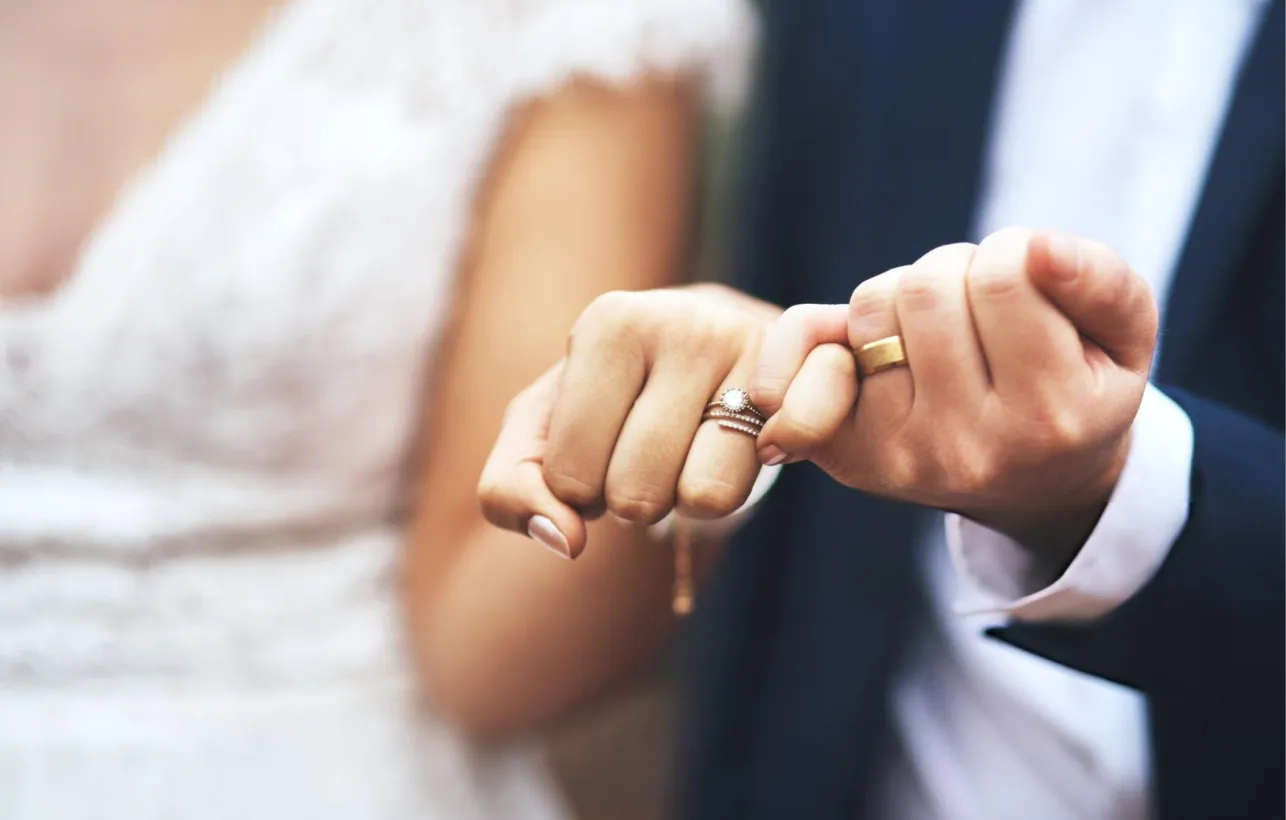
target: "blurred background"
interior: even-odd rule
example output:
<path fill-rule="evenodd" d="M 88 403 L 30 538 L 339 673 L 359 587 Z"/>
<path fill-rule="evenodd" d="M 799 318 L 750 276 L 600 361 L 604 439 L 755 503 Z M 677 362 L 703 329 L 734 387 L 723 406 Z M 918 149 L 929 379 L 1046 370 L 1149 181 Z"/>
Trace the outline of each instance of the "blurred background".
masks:
<path fill-rule="evenodd" d="M 0 816 L 7 820 L 307 817 L 647 820 L 668 816 L 672 793 L 676 625 L 669 611 L 670 550 L 622 527 L 573 569 L 481 519 L 473 490 L 508 400 L 561 356 L 572 319 L 601 291 L 727 278 L 726 241 L 744 93 L 753 59 L 753 7 L 741 0 L 118 0 L 0 0 Z M 641 603 L 602 628 L 562 629 L 604 611 L 603 599 L 634 587 Z"/>

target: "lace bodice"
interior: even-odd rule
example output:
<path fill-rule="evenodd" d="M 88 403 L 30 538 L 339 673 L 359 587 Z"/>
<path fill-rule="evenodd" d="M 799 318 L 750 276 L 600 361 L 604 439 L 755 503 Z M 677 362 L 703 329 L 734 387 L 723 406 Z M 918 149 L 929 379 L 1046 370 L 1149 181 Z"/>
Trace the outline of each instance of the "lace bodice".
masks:
<path fill-rule="evenodd" d="M 749 24 L 739 0 L 301 0 L 285 8 L 97 228 L 65 288 L 46 300 L 0 304 L 0 684 L 44 686 L 124 679 L 267 684 L 368 677 L 399 669 L 397 607 L 390 579 L 399 551 L 399 520 L 408 449 L 423 407 L 423 385 L 450 301 L 455 265 L 474 193 L 510 107 L 581 72 L 621 81 L 648 69 L 703 68 L 723 93 L 733 92 L 744 68 Z"/>

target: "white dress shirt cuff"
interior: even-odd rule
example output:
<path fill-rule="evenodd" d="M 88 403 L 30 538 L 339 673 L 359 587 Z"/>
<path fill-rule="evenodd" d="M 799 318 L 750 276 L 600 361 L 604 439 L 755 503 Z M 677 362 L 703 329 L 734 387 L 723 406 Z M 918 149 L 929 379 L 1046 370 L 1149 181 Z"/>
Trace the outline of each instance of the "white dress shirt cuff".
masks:
<path fill-rule="evenodd" d="M 1146 584 L 1162 564 L 1187 521 L 1193 444 L 1192 424 L 1184 411 L 1161 391 L 1149 384 L 1133 425 L 1130 449 L 1118 483 L 1097 525 L 1063 575 L 1043 589 L 1031 580 L 1038 567 L 1032 552 L 1006 536 L 960 516 L 948 513 L 945 523 L 948 548 L 957 570 L 971 582 L 977 597 L 969 604 L 956 607 L 961 614 L 1003 613 L 1018 621 L 1087 620 L 1104 614 L 1129 599 Z"/>

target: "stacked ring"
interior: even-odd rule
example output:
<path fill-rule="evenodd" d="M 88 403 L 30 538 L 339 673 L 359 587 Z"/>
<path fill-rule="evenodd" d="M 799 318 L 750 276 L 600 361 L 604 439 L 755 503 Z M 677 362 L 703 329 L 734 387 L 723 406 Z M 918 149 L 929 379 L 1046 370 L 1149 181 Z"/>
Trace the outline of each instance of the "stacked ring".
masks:
<path fill-rule="evenodd" d="M 702 421 L 713 420 L 722 428 L 737 431 L 756 438 L 765 424 L 766 418 L 750 401 L 748 393 L 742 388 L 731 388 L 722 392 L 717 399 L 713 400 L 707 404 Z"/>

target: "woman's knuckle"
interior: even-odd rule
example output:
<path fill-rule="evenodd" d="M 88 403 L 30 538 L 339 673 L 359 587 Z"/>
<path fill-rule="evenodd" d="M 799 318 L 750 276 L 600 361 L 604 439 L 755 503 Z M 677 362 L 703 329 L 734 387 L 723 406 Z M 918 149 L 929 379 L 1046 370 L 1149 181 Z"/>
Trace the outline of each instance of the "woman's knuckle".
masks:
<path fill-rule="evenodd" d="M 658 489 L 644 486 L 631 486 L 622 488 L 609 487 L 605 499 L 608 510 L 616 517 L 633 523 L 647 525 L 655 524 L 663 519 L 673 506 L 672 492 L 668 494 Z"/>
<path fill-rule="evenodd" d="M 602 486 L 547 461 L 543 469 L 543 477 L 548 488 L 558 499 L 571 506 L 578 508 L 588 508 L 597 505 L 602 499 Z"/>
<path fill-rule="evenodd" d="M 512 528 L 515 524 L 514 517 L 521 514 L 521 504 L 512 482 L 498 470 L 486 469 L 480 478 L 476 490 L 476 495 L 481 512 L 485 520 L 494 525 L 505 528 Z"/>
<path fill-rule="evenodd" d="M 990 254 L 998 254 L 1021 261 L 1025 260 L 1034 232 L 1030 229 L 1018 226 L 1008 226 L 996 230 L 989 234 L 978 244 L 978 248 L 984 250 Z"/>
<path fill-rule="evenodd" d="M 504 486 L 495 470 L 485 467 L 474 490 L 482 503 L 493 503 L 500 498 Z"/>
<path fill-rule="evenodd" d="M 690 331 L 686 336 L 687 343 L 683 347 L 682 353 L 686 356 L 701 357 L 717 354 L 720 360 L 726 359 L 726 354 L 739 349 L 740 345 L 741 327 L 735 323 L 726 311 L 716 310 L 704 315 L 697 314 L 687 318 Z"/>
<path fill-rule="evenodd" d="M 492 523 L 496 523 L 503 510 L 503 497 L 500 485 L 490 480 L 485 475 L 479 483 L 476 490 L 479 506 L 485 518 Z"/>
<path fill-rule="evenodd" d="M 584 309 L 574 324 L 571 333 L 572 340 L 586 339 L 595 341 L 611 337 L 637 324 L 639 318 L 639 294 L 625 291 L 609 291 L 598 296 Z"/>
<path fill-rule="evenodd" d="M 795 328 L 802 328 L 808 321 L 817 306 L 801 304 L 791 306 L 781 313 L 777 319 L 777 323 Z"/>
<path fill-rule="evenodd" d="M 797 407 L 786 406 L 774 418 L 773 438 L 788 451 L 798 455 L 803 455 L 823 443 L 829 433 L 811 413 L 802 411 Z"/>
<path fill-rule="evenodd" d="M 741 506 L 748 491 L 716 477 L 709 476 L 695 479 L 686 479 L 681 483 L 679 493 L 679 504 L 682 509 L 707 517 L 717 518 L 729 515 Z"/>
<path fill-rule="evenodd" d="M 851 349 L 839 344 L 826 344 L 814 349 L 811 355 L 817 357 L 828 374 L 830 379 L 837 383 L 841 381 L 855 383 L 856 377 L 856 363 Z"/>
<path fill-rule="evenodd" d="M 764 324 L 756 318 L 738 309 L 725 308 L 708 312 L 712 317 L 712 329 L 719 341 L 740 353 L 755 339 L 759 337 L 765 330 Z"/>

